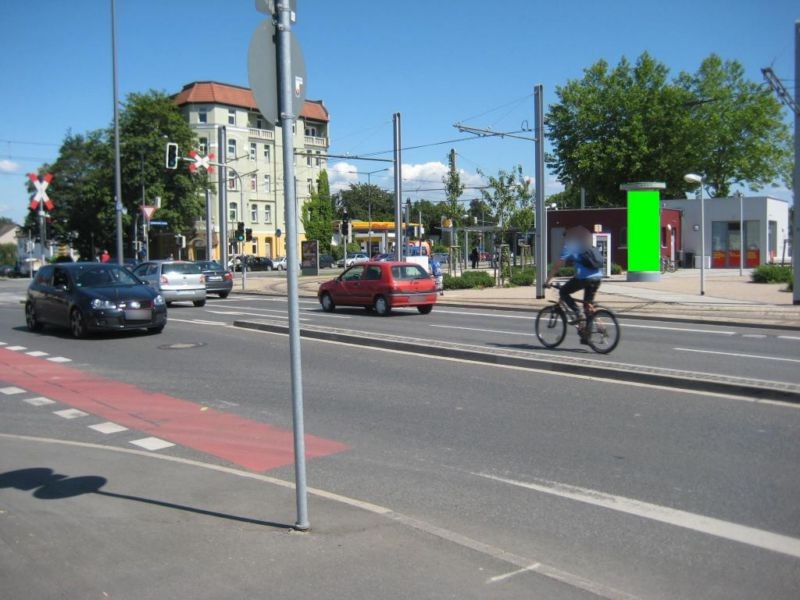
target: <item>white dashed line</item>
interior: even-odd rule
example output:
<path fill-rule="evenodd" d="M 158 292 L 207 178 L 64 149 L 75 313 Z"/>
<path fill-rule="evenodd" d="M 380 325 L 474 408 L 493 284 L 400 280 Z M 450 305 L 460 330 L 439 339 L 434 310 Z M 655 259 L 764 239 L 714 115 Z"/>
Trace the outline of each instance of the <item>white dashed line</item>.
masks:
<path fill-rule="evenodd" d="M 22 400 L 25 402 L 33 406 L 43 406 L 53 404 L 56 402 L 46 397 L 35 397 L 33 398 L 29 398 Z"/>
<path fill-rule="evenodd" d="M 8 344 L 5 342 L 0 342 L 0 346 L 5 346 Z"/>
<path fill-rule="evenodd" d="M 15 351 L 22 351 L 27 350 L 27 347 L 23 346 L 16 345 L 12 346 L 6 346 L 7 351 L 8 350 Z"/>
<path fill-rule="evenodd" d="M 796 341 L 800 341 L 800 337 L 796 336 L 792 336 L 782 335 L 777 337 L 779 338 L 777 339 L 789 340 Z"/>
<path fill-rule="evenodd" d="M 105 422 L 93 425 L 90 425 L 89 428 L 104 434 L 109 434 L 116 433 L 129 430 L 127 428 L 118 424 L 111 422 Z"/>
<path fill-rule="evenodd" d="M 741 336 L 742 338 L 761 339 L 765 339 L 767 336 L 764 334 L 742 334 Z"/>
<path fill-rule="evenodd" d="M 51 357 L 46 359 L 46 360 L 57 363 L 62 363 L 71 362 L 71 359 L 65 357 L 59 356 L 54 356 L 56 357 Z"/>
<path fill-rule="evenodd" d="M 65 410 L 54 411 L 54 414 L 66 419 L 73 419 L 88 416 L 88 413 L 81 411 L 77 409 L 63 409 Z"/>
<path fill-rule="evenodd" d="M 677 347 L 672 350 L 687 352 L 710 354 L 716 355 L 731 356 L 742 358 L 749 358 L 792 363 L 800 363 L 800 360 L 775 356 L 768 356 L 751 354 L 717 351 Z"/>
<path fill-rule="evenodd" d="M 9 387 L 0 388 L 0 393 L 7 395 L 13 395 L 23 393 L 25 393 L 25 390 L 18 387 L 11 386 Z"/>
<path fill-rule="evenodd" d="M 154 437 L 149 437 L 131 441 L 130 443 L 151 451 L 155 451 L 167 448 L 176 445 L 167 441 Z"/>
<path fill-rule="evenodd" d="M 24 353 L 27 355 L 34 357 L 40 357 L 47 356 L 50 354 L 49 353 L 41 351 L 31 351 Z"/>

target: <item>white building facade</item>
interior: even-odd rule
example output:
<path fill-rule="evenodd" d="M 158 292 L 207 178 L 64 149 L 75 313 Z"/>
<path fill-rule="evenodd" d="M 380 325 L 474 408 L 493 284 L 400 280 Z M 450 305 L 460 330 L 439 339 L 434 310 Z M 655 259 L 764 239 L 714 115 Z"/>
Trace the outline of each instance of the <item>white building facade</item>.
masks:
<path fill-rule="evenodd" d="M 257 256 L 273 257 L 285 256 L 284 234 L 286 230 L 284 196 L 283 149 L 281 128 L 268 123 L 257 108 L 252 92 L 248 88 L 214 82 L 193 82 L 185 86 L 174 98 L 196 135 L 198 142 L 197 150 L 201 155 L 214 154 L 218 159 L 220 154 L 217 144 L 220 127 L 225 127 L 227 142 L 225 151 L 226 163 L 239 174 L 239 179 L 229 168 L 227 184 L 227 224 L 230 255 L 234 252 L 236 223 L 243 222 L 245 228 L 252 231 L 252 239 L 237 251 Z M 326 168 L 329 142 L 329 114 L 322 101 L 307 101 L 296 122 L 294 133 L 296 189 L 298 208 L 309 199 L 321 170 Z M 204 223 L 198 223 L 197 235 L 190 241 L 189 255 L 193 258 L 206 257 Z M 212 226 L 215 233 L 219 231 L 217 181 L 212 175 Z M 213 235 L 212 257 L 219 258 L 218 235 Z M 299 241 L 305 240 L 302 223 L 298 222 Z"/>

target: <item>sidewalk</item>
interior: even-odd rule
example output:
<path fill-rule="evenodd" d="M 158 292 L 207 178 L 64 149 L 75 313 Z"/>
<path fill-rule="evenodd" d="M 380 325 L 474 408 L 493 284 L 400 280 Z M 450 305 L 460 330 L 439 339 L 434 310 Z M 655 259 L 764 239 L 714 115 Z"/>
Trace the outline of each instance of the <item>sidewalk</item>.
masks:
<path fill-rule="evenodd" d="M 379 507 L 320 492 L 310 494 L 311 532 L 294 532 L 294 490 L 284 481 L 252 473 L 181 459 L 110 447 L 0 434 L 0 525 L 6 545 L 0 553 L 0 578 L 3 598 L 136 598 L 142 600 L 217 600 L 221 598 L 352 599 L 536 598 L 571 599 L 591 596 L 540 574 L 548 567 L 494 584 L 487 580 L 533 564 L 534 559 L 506 553 L 490 546 L 470 545 L 466 538 L 449 539 L 445 532 Z"/>
<path fill-rule="evenodd" d="M 755 284 L 750 281 L 749 271 L 740 277 L 737 270 L 707 270 L 705 280 L 705 296 L 700 295 L 699 270 L 688 269 L 662 275 L 661 282 L 627 282 L 624 276 L 616 276 L 604 281 L 598 295 L 598 302 L 620 314 L 633 317 L 669 319 L 697 322 L 746 324 L 765 327 L 800 328 L 800 307 L 792 304 L 792 293 L 785 291 L 786 284 Z M 546 291 L 546 299 L 536 300 L 534 286 L 446 291 L 439 304 L 490 308 L 537 309 L 556 297 L 555 291 Z M 287 291 L 286 277 L 248 278 L 246 292 L 285 296 Z M 334 271 L 313 277 L 300 277 L 300 296 L 315 297 L 320 283 L 334 277 Z M 241 291 L 238 279 L 233 290 Z"/>

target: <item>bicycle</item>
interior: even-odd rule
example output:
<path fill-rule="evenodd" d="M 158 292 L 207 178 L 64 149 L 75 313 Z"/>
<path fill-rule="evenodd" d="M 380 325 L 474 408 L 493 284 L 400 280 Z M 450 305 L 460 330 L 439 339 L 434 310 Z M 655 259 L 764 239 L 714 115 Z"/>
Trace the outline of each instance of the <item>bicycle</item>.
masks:
<path fill-rule="evenodd" d="M 667 272 L 672 273 L 676 272 L 677 266 L 675 261 L 667 257 L 662 257 L 661 262 L 661 273 Z"/>
<path fill-rule="evenodd" d="M 620 327 L 616 316 L 610 309 L 582 301 L 584 308 L 585 319 L 581 319 L 574 323 L 580 337 L 596 352 L 602 354 L 607 354 L 614 350 L 620 341 Z M 537 339 L 547 348 L 555 348 L 563 342 L 567 331 L 567 316 L 569 312 L 563 301 L 559 299 L 541 309 L 537 315 L 535 325 Z M 561 284 L 555 283 L 548 286 L 557 289 L 561 289 Z"/>

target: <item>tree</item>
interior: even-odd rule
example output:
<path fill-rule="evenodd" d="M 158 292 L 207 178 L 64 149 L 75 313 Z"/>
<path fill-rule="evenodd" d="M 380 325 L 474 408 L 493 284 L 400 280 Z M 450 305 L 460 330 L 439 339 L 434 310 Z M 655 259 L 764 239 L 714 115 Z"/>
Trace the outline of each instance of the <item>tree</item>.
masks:
<path fill-rule="evenodd" d="M 339 193 L 338 203 L 341 207 L 340 216 L 342 211 L 346 209 L 351 219 L 369 220 L 371 204 L 371 216 L 373 221 L 389 221 L 394 220 L 394 199 L 393 195 L 375 185 L 358 183 L 351 185 L 349 189 L 343 190 Z"/>
<path fill-rule="evenodd" d="M 747 181 L 757 187 L 782 175 L 788 156 L 788 129 L 780 117 L 780 106 L 774 98 L 757 91 L 758 85 L 744 80 L 742 66 L 735 61 L 723 63 L 714 55 L 706 59 L 695 76 L 683 74 L 670 82 L 668 68 L 644 52 L 633 65 L 624 58 L 612 69 L 603 59 L 585 70 L 583 78 L 557 88 L 558 101 L 548 111 L 546 127 L 554 149 L 547 163 L 569 190 L 568 199 L 583 186 L 594 206 L 619 205 L 625 200 L 619 184 L 630 181 L 661 180 L 667 183 L 666 195 L 681 196 L 691 187 L 682 180 L 687 172 L 707 172 L 711 193 L 727 193 L 731 182 Z"/>
<path fill-rule="evenodd" d="M 445 187 L 446 201 L 444 207 L 447 216 L 457 222 L 461 216 L 462 212 L 462 208 L 459 204 L 459 200 L 463 193 L 465 185 L 461 183 L 460 174 L 456 165 L 455 150 L 451 150 L 448 156 L 448 170 L 442 181 Z"/>
<path fill-rule="evenodd" d="M 330 192 L 328 175 L 326 170 L 322 170 L 318 178 L 316 187 L 311 196 L 310 200 L 305 203 L 302 216 L 302 220 L 307 240 L 318 240 L 320 253 L 325 254 L 330 253 L 331 240 L 333 231 L 333 206 Z"/>
<path fill-rule="evenodd" d="M 497 176 L 487 176 L 488 182 L 488 188 L 481 191 L 483 198 L 492 211 L 503 236 L 514 226 L 510 218 L 519 211 L 524 209 L 531 208 L 533 195 L 530 189 L 530 181 L 523 176 L 521 164 L 508 171 L 500 170 Z M 479 171 L 480 175 L 486 175 Z"/>

